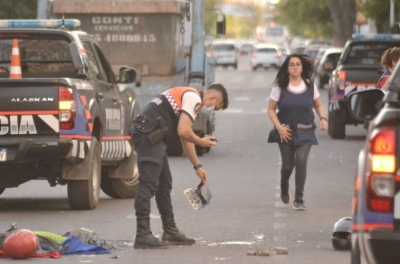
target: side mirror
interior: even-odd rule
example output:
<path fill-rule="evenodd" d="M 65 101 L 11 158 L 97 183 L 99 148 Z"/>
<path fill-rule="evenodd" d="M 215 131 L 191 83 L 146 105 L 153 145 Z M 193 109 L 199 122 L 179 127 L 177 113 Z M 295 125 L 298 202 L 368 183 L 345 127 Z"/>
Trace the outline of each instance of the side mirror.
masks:
<path fill-rule="evenodd" d="M 371 89 L 369 90 L 357 91 L 349 94 L 347 98 L 350 113 L 352 117 L 360 121 L 371 120 L 377 115 L 382 107 L 382 100 L 385 94 L 382 90 L 378 89 Z"/>
<path fill-rule="evenodd" d="M 137 72 L 132 68 L 128 67 L 121 67 L 119 70 L 119 75 L 118 82 L 122 84 L 126 84 L 135 82 Z"/>
<path fill-rule="evenodd" d="M 226 25 L 225 15 L 223 14 L 218 14 L 217 17 L 216 27 L 217 29 L 217 34 L 218 36 L 225 35 Z"/>

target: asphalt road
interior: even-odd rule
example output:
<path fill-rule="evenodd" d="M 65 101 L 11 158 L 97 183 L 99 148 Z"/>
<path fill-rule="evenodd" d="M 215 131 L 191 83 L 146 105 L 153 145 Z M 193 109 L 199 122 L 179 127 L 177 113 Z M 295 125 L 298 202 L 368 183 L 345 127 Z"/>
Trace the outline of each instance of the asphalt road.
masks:
<path fill-rule="evenodd" d="M 316 132 L 320 144 L 311 149 L 305 193 L 305 202 L 307 210 L 303 212 L 293 211 L 291 205 L 283 205 L 279 197 L 279 179 L 280 157 L 277 145 L 267 143 L 268 132 L 272 127 L 266 112 L 271 85 L 276 75 L 276 70 L 259 70 L 253 73 L 248 66 L 247 57 L 242 55 L 238 70 L 217 68 L 216 81 L 224 84 L 229 91 L 230 107 L 218 114 L 215 135 L 218 140 L 217 146 L 200 159 L 209 174 L 209 186 L 213 196 L 210 205 L 198 211 L 193 210 L 183 194 L 185 188 L 198 186 L 199 180 L 195 174 L 189 161 L 184 157 L 170 157 L 170 163 L 174 182 L 172 197 L 177 224 L 180 230 L 197 240 L 196 244 L 188 247 L 180 246 L 164 250 L 136 250 L 132 248 L 135 231 L 133 200 L 116 200 L 108 197 L 102 193 L 99 206 L 93 211 L 74 211 L 69 209 L 66 186 L 49 187 L 46 181 L 32 181 L 13 189 L 6 190 L 0 197 L 0 233 L 14 223 L 20 228 L 48 231 L 61 235 L 70 230 L 85 227 L 119 248 L 106 255 L 64 255 L 59 260 L 41 259 L 30 259 L 24 263 L 143 263 L 149 264 L 168 263 L 252 263 L 301 264 L 318 263 L 350 263 L 350 252 L 333 250 L 331 236 L 334 223 L 342 217 L 350 216 L 353 180 L 358 151 L 361 147 L 366 133 L 361 127 L 348 127 L 346 140 L 331 140 L 325 131 Z M 151 219 L 152 230 L 155 235 L 162 235 L 162 230 L 158 212 L 153 200 Z M 270 256 L 247 256 L 248 252 L 268 248 Z M 286 247 L 290 252 L 286 255 L 279 255 L 274 252 L 274 247 Z M 327 90 L 321 90 L 321 98 L 326 106 Z M 290 195 L 294 196 L 294 176 L 290 183 Z M 15 263 L 9 259 L 4 259 L 1 263 Z"/>

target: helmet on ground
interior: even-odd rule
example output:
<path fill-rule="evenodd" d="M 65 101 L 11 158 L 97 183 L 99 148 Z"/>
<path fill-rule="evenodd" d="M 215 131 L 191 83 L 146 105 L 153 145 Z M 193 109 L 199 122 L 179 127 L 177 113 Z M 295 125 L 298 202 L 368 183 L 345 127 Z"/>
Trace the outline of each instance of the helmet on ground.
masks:
<path fill-rule="evenodd" d="M 351 232 L 352 218 L 350 217 L 345 217 L 343 218 L 342 218 L 336 222 L 333 229 L 333 233 L 331 239 L 333 247 L 338 250 L 350 250 L 351 248 Z"/>
<path fill-rule="evenodd" d="M 14 231 L 7 236 L 4 241 L 2 247 L 3 252 L 9 257 L 16 259 L 26 259 L 32 257 L 36 252 L 38 248 L 39 244 L 39 240 L 37 236 L 31 230 L 24 229 Z"/>

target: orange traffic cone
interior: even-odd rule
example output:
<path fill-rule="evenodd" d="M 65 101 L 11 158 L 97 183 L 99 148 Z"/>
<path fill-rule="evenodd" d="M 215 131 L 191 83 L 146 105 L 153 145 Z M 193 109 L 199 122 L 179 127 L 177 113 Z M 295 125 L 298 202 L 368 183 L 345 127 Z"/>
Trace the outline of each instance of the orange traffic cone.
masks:
<path fill-rule="evenodd" d="M 22 73 L 21 69 L 20 56 L 19 52 L 18 41 L 17 39 L 13 39 L 12 52 L 11 64 L 10 71 L 10 78 L 22 78 Z"/>

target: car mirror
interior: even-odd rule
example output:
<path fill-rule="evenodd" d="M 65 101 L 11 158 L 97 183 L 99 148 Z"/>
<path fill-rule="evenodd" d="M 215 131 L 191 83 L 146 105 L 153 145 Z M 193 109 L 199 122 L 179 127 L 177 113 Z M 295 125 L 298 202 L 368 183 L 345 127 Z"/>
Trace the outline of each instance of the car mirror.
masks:
<path fill-rule="evenodd" d="M 369 90 L 357 91 L 349 94 L 347 98 L 350 113 L 352 117 L 360 121 L 371 120 L 376 116 L 382 107 L 381 101 L 385 94 L 382 90 L 378 89 L 371 89 Z"/>
<path fill-rule="evenodd" d="M 132 68 L 128 67 L 121 67 L 119 70 L 119 75 L 118 82 L 122 84 L 126 84 L 135 82 L 136 76 L 137 73 L 135 72 L 137 71 Z"/>

